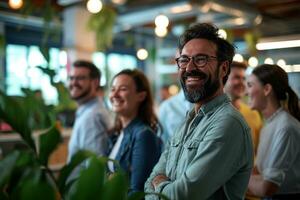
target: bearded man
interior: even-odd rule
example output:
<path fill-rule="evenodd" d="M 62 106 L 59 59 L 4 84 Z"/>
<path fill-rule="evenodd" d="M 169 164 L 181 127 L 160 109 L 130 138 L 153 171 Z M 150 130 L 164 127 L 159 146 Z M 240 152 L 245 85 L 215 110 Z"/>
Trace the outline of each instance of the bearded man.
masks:
<path fill-rule="evenodd" d="M 213 25 L 204 23 L 192 25 L 180 38 L 179 45 L 180 56 L 176 60 L 178 66 L 181 85 L 187 100 L 194 104 L 194 108 L 190 111 L 181 126 L 174 134 L 147 181 L 145 185 L 145 191 L 151 193 L 156 192 L 166 195 L 169 199 L 176 200 L 211 199 L 215 200 L 228 199 L 243 199 L 246 191 L 253 164 L 253 150 L 250 129 L 240 113 L 234 108 L 226 94 L 224 94 L 223 89 L 230 72 L 230 66 L 234 53 L 234 46 L 218 35 L 218 28 Z M 159 197 L 154 195 L 148 195 L 145 199 L 159 199 Z"/>
<path fill-rule="evenodd" d="M 101 73 L 97 67 L 92 63 L 88 61 L 83 60 L 79 60 L 74 63 L 69 75 L 69 90 L 71 98 L 77 102 L 78 106 L 76 113 L 75 123 L 73 129 L 71 137 L 69 144 L 68 153 L 68 162 L 71 158 L 78 150 L 89 150 L 95 153 L 100 156 L 107 154 L 108 143 L 108 139 L 107 130 L 111 127 L 112 121 L 109 112 L 105 107 L 104 102 L 98 98 L 97 93 L 97 89 L 99 86 L 101 75 Z"/>

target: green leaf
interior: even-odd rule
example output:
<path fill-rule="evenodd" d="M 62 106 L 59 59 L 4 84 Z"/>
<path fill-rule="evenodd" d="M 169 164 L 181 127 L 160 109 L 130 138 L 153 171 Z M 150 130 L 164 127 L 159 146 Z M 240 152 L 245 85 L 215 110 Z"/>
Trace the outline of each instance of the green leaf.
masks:
<path fill-rule="evenodd" d="M 54 124 L 46 133 L 40 135 L 39 140 L 39 159 L 42 164 L 46 166 L 48 165 L 48 159 L 52 152 L 56 149 L 58 145 L 62 140 L 62 138 L 59 131 Z"/>
<path fill-rule="evenodd" d="M 34 152 L 36 152 L 36 148 L 33 140 L 31 136 L 31 131 L 29 126 L 28 125 L 28 118 L 29 118 L 28 114 L 20 104 L 14 99 L 13 98 L 6 95 L 0 90 L 0 118 L 1 118 L 6 122 L 18 133 L 19 133 L 29 147 L 31 147 Z"/>
<path fill-rule="evenodd" d="M 34 91 L 30 89 L 26 88 L 22 88 L 22 92 L 26 95 L 25 98 L 23 98 L 21 102 L 20 102 L 23 108 L 27 108 L 25 110 L 27 114 L 28 118 L 27 120 L 28 122 L 28 126 L 32 129 L 38 130 L 41 129 L 46 129 L 50 127 L 52 127 L 51 126 L 55 120 L 54 113 L 49 106 L 45 105 L 45 103 L 42 97 L 42 93 L 39 89 Z"/>
<path fill-rule="evenodd" d="M 41 71 L 49 76 L 51 84 L 52 83 L 53 83 L 54 76 L 56 75 L 56 71 L 52 69 L 49 68 L 49 66 L 46 68 L 41 66 L 37 66 L 35 67 L 41 70 Z"/>
<path fill-rule="evenodd" d="M 117 15 L 116 11 L 112 8 L 107 6 L 103 6 L 102 10 L 99 13 L 93 14 L 90 17 L 87 25 L 90 30 L 94 31 L 96 35 L 96 39 L 97 47 L 99 51 L 102 51 L 109 47 L 111 47 L 114 33 L 113 34 L 113 29 L 115 24 Z"/>
<path fill-rule="evenodd" d="M 78 179 L 76 183 L 75 182 L 76 186 L 70 195 L 70 199 L 75 200 L 89 199 L 93 199 L 96 197 L 100 197 L 105 178 L 105 174 L 106 163 L 104 160 L 94 157 L 88 160 L 88 166 L 86 169 L 82 170 Z"/>
<path fill-rule="evenodd" d="M 72 157 L 70 163 L 63 167 L 63 168 L 60 173 L 58 180 L 58 188 L 62 195 L 64 195 L 66 192 L 67 191 L 66 182 L 69 176 L 75 167 L 88 158 L 94 156 L 96 156 L 97 155 L 89 151 L 81 150 L 80 150 Z"/>
<path fill-rule="evenodd" d="M 63 82 L 57 82 L 59 83 L 54 83 L 53 86 L 57 89 L 59 104 L 55 107 L 56 112 L 60 112 L 66 110 L 76 110 L 76 108 L 77 106 L 75 101 L 71 99 L 69 92 L 69 91 L 65 86 Z"/>
<path fill-rule="evenodd" d="M 111 177 L 105 184 L 103 188 L 103 191 L 100 198 L 98 199 L 113 200 L 125 200 L 127 197 L 129 183 L 128 185 L 128 178 L 125 172 L 119 171 L 115 173 L 111 176 Z"/>
<path fill-rule="evenodd" d="M 14 151 L 8 155 L 2 160 L 0 162 L 0 191 L 3 191 L 3 188 L 8 181 L 9 181 L 11 174 L 18 159 L 20 154 L 18 151 Z"/>
<path fill-rule="evenodd" d="M 56 198 L 56 194 L 54 189 L 50 184 L 46 182 L 42 182 L 36 183 L 32 181 L 28 181 L 23 184 L 23 187 L 21 191 L 20 198 L 22 200 L 32 200 L 36 199 L 51 200 L 55 200 Z"/>
<path fill-rule="evenodd" d="M 47 178 L 45 172 L 40 169 L 39 167 L 34 167 L 29 170 L 29 172 L 22 183 L 18 185 L 15 195 L 16 195 L 17 199 L 26 200 L 36 199 L 51 200 L 55 200 L 56 198 L 56 192 L 53 186 Z"/>
<path fill-rule="evenodd" d="M 9 200 L 8 196 L 3 192 L 5 191 L 0 190 L 0 199 L 3 200 Z"/>
<path fill-rule="evenodd" d="M 17 189 L 18 191 L 18 187 L 20 184 L 21 186 L 24 181 L 28 177 L 32 178 L 32 169 L 38 169 L 39 172 L 40 170 L 38 165 L 37 167 L 37 163 L 34 155 L 33 152 L 29 151 L 20 151 L 16 152 L 12 152 L 11 154 L 19 154 L 18 158 L 14 164 L 11 172 L 9 178 L 6 183 L 5 190 L 8 196 L 14 195 L 18 194 Z"/>
<path fill-rule="evenodd" d="M 132 194 L 131 194 L 128 199 L 129 200 L 140 200 L 144 199 L 144 198 L 146 194 L 143 192 L 136 192 Z"/>
<path fill-rule="evenodd" d="M 39 47 L 40 51 L 47 62 L 48 63 L 50 63 L 50 59 L 49 48 L 44 46 L 41 46 Z"/>

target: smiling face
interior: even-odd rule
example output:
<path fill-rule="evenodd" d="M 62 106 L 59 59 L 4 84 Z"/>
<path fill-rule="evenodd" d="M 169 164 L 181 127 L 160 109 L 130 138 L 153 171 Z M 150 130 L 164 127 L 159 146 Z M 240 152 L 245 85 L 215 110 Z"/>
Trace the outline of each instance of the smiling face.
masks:
<path fill-rule="evenodd" d="M 225 70 L 218 67 L 218 63 L 217 59 L 209 59 L 206 64 L 206 65 L 201 68 L 197 68 L 191 60 L 185 69 L 179 69 L 180 81 L 186 97 L 190 102 L 195 103 L 205 101 L 209 99 L 214 96 L 222 90 L 221 86 L 223 86 L 222 79 L 226 72 L 227 68 Z M 190 57 L 195 56 L 201 54 L 213 57 L 216 57 L 217 48 L 215 44 L 205 39 L 193 39 L 186 43 L 181 52 L 181 56 L 185 56 Z"/>
<path fill-rule="evenodd" d="M 90 70 L 86 68 L 82 67 L 73 67 L 70 72 L 69 79 L 69 90 L 71 98 L 81 104 L 94 97 L 95 95 L 96 89 L 98 85 L 98 79 L 91 79 L 90 74 Z"/>
<path fill-rule="evenodd" d="M 125 74 L 121 74 L 121 75 L 116 76 L 113 80 L 109 96 L 110 101 L 112 105 L 112 110 L 116 113 L 122 118 L 122 117 L 128 119 L 133 119 L 137 114 L 139 106 L 144 99 L 145 97 L 145 92 L 137 92 L 136 86 L 134 80 L 129 76 Z"/>
<path fill-rule="evenodd" d="M 266 107 L 266 102 L 265 88 L 255 75 L 254 76 L 253 74 L 249 76 L 247 80 L 247 92 L 249 97 L 249 101 L 248 103 L 251 109 L 255 109 L 259 111 L 263 111 Z"/>
<path fill-rule="evenodd" d="M 227 93 L 231 96 L 232 100 L 234 100 L 242 98 L 245 92 L 245 70 L 241 68 L 234 67 L 232 68 L 230 73 L 224 89 L 225 89 L 226 93 Z"/>

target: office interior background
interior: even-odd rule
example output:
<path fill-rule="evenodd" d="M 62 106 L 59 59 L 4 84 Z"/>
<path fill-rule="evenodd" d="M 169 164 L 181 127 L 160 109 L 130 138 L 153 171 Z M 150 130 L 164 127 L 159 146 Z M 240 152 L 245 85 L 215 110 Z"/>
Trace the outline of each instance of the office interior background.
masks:
<path fill-rule="evenodd" d="M 101 85 L 108 88 L 111 77 L 122 69 L 127 68 L 138 68 L 144 71 L 151 82 L 157 103 L 161 101 L 160 88 L 167 86 L 172 94 L 178 91 L 177 67 L 174 61 L 178 38 L 189 25 L 196 22 L 206 22 L 216 24 L 220 29 L 221 34 L 236 45 L 236 53 L 235 60 L 247 62 L 250 71 L 255 66 L 265 63 L 275 63 L 281 66 L 289 73 L 290 83 L 299 96 L 300 92 L 300 0 L 215 0 L 211 1 L 199 0 L 163 0 L 29 0 L 0 0 L 0 87 L 6 94 L 14 96 L 23 96 L 22 88 L 28 88 L 32 90 L 40 90 L 43 98 L 47 104 L 58 105 L 58 91 L 50 82 L 62 82 L 67 86 L 68 71 L 75 59 L 83 59 L 92 60 L 102 72 Z M 54 70 L 53 81 L 43 69 L 49 69 Z"/>

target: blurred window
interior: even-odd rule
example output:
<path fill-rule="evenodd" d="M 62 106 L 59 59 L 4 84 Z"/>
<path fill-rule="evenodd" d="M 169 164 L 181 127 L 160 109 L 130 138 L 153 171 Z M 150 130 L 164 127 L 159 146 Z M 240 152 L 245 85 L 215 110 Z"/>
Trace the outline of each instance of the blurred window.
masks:
<path fill-rule="evenodd" d="M 110 81 L 113 76 L 119 72 L 124 69 L 132 69 L 137 68 L 137 61 L 135 56 L 124 54 L 110 53 L 106 57 L 104 53 L 98 52 L 93 54 L 92 58 L 95 65 L 100 69 L 102 74 L 101 82 L 101 86 L 109 84 Z"/>
<path fill-rule="evenodd" d="M 6 50 L 6 62 L 7 66 L 6 71 L 6 91 L 8 95 L 21 96 L 23 95 L 21 89 L 22 87 L 27 88 L 34 90 L 40 89 L 46 104 L 57 104 L 58 102 L 57 96 L 58 97 L 56 89 L 50 84 L 50 79 L 48 75 L 43 73 L 37 66 L 46 67 L 47 63 L 37 46 L 32 46 L 18 45 L 8 44 Z M 61 81 L 65 83 L 67 79 L 65 66 L 61 66 L 59 59 L 60 50 L 57 48 L 49 48 L 50 61 L 49 65 L 51 69 L 55 70 L 56 74 L 53 81 L 57 82 Z"/>

